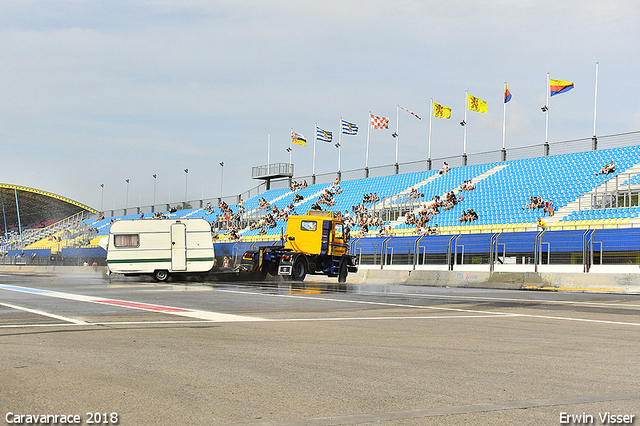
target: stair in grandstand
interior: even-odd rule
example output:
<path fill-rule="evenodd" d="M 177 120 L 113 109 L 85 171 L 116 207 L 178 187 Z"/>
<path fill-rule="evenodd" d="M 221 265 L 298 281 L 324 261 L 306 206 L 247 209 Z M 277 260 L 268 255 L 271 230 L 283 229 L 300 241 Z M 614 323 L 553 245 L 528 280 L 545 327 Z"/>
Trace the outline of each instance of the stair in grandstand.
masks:
<path fill-rule="evenodd" d="M 592 209 L 592 195 L 605 192 L 606 189 L 611 187 L 611 182 L 615 182 L 617 175 L 615 175 L 601 183 L 592 190 L 575 199 L 574 201 L 570 202 L 565 206 L 557 210 L 552 217 L 546 217 L 544 220 L 547 225 L 550 226 L 556 225 L 561 220 L 575 211 Z M 622 175 L 633 175 L 640 174 L 640 162 L 621 172 Z M 625 180 L 622 185 L 629 185 L 634 189 L 640 189 L 640 184 L 630 184 L 632 183 Z M 634 222 L 639 220 L 635 219 Z"/>
<path fill-rule="evenodd" d="M 294 194 L 296 192 L 292 191 L 288 191 L 269 201 L 269 204 L 272 205 L 277 202 L 285 198 Z M 245 214 L 245 216 L 254 216 L 260 212 L 261 208 L 259 207 L 254 207 L 256 208 L 249 209 Z"/>
<path fill-rule="evenodd" d="M 22 245 L 19 244 L 19 240 L 13 247 L 16 249 L 31 248 L 42 248 L 52 242 L 51 238 L 55 236 L 58 237 L 66 236 L 65 231 L 80 226 L 86 218 L 87 214 L 86 212 L 81 212 L 46 227 L 23 232 L 22 239 Z"/>
<path fill-rule="evenodd" d="M 239 234 L 243 234 L 250 229 L 250 222 L 262 220 L 266 215 L 266 211 L 258 207 L 246 212 L 242 215 L 246 221 L 247 225 L 243 228 L 239 230 Z M 294 203 L 294 207 L 297 207 L 303 203 L 307 203 L 312 200 L 319 197 L 325 190 L 326 186 L 322 186 L 321 185 L 322 189 L 305 197 L 304 199 L 298 202 Z M 298 192 L 296 191 L 288 191 L 283 194 L 269 201 L 270 206 L 274 206 L 276 202 L 281 200 Z M 281 229 L 283 224 L 279 224 L 282 226 L 276 226 L 277 229 Z"/>
<path fill-rule="evenodd" d="M 416 189 L 416 190 L 422 186 L 426 185 L 444 175 L 436 173 L 428 178 L 421 181 L 390 197 L 386 197 L 382 200 L 377 203 L 373 206 L 373 210 L 379 210 L 384 208 L 387 203 L 392 203 L 402 199 L 408 195 L 412 190 Z"/>
<path fill-rule="evenodd" d="M 475 177 L 471 179 L 471 183 L 475 185 L 485 179 L 491 176 L 505 168 L 508 167 L 508 164 L 500 164 Z M 424 202 L 417 202 L 416 207 L 412 210 L 397 218 L 396 220 L 389 223 L 392 229 L 406 220 L 406 216 L 410 213 L 415 214 L 419 212 L 422 209 Z M 440 198 L 446 198 L 447 193 L 451 192 L 451 189 L 448 192 L 440 195 Z M 457 195 L 459 191 L 458 191 L 457 187 L 452 189 L 455 194 Z M 423 186 L 420 183 L 416 188 Z M 426 180 L 429 181 L 429 179 L 434 180 L 432 175 L 432 177 Z M 437 177 L 439 176 L 443 176 L 438 174 L 439 175 L 433 175 Z"/>

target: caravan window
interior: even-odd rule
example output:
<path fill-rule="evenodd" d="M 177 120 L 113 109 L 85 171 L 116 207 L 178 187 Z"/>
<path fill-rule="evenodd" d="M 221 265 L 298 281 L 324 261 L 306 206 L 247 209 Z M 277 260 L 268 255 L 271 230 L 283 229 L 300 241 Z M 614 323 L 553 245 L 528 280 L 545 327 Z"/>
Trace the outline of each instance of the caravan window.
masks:
<path fill-rule="evenodd" d="M 114 235 L 114 243 L 115 247 L 139 247 L 139 234 L 125 234 L 123 235 Z"/>

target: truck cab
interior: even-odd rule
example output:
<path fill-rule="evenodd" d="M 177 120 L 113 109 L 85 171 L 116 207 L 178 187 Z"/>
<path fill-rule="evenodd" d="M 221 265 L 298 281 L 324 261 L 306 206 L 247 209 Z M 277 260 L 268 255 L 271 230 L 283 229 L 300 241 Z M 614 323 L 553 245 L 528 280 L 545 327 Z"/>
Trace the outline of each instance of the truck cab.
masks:
<path fill-rule="evenodd" d="M 332 277 L 338 277 L 338 282 L 345 282 L 349 272 L 357 272 L 356 257 L 349 254 L 348 233 L 342 220 L 337 212 L 317 211 L 310 211 L 305 215 L 289 215 L 286 233 L 283 236 L 282 245 L 262 247 L 258 250 L 246 251 L 243 256 L 243 265 L 255 272 L 269 273 L 282 276 L 285 280 L 303 281 L 307 274 L 322 274 Z"/>
<path fill-rule="evenodd" d="M 314 211 L 310 211 L 307 215 L 301 216 L 290 216 L 288 220 L 287 229 L 285 236 L 285 248 L 292 251 L 310 254 L 320 254 L 332 256 L 341 256 L 349 250 L 345 236 L 345 228 L 343 222 L 334 218 L 334 212 Z"/>

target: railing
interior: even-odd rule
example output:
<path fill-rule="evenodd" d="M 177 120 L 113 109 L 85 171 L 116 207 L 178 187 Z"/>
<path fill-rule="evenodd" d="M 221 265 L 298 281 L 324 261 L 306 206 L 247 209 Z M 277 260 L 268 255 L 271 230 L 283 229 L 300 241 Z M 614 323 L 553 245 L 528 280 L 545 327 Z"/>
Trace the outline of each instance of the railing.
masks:
<path fill-rule="evenodd" d="M 294 168 L 293 164 L 285 163 L 275 163 L 271 164 L 252 167 L 252 178 L 257 179 L 266 179 L 272 177 L 284 177 L 282 176 L 292 177 Z"/>
<path fill-rule="evenodd" d="M 625 207 L 634 207 L 639 205 L 640 185 L 640 175 L 637 173 L 620 173 L 613 179 L 604 183 L 604 188 L 599 191 L 597 186 L 591 197 L 590 209 L 596 209 L 614 208 Z M 632 183 L 632 181 L 638 181 L 638 183 Z"/>
<path fill-rule="evenodd" d="M 639 229 L 631 230 L 603 230 L 541 231 L 534 233 L 510 235 L 499 232 L 488 234 L 483 238 L 479 236 L 452 235 L 448 245 L 444 242 L 445 237 L 416 236 L 403 238 L 400 244 L 393 244 L 393 238 L 381 237 L 374 239 L 364 239 L 358 238 L 350 242 L 351 252 L 356 255 L 361 266 L 369 269 L 374 268 L 405 267 L 409 269 L 430 269 L 451 270 L 477 267 L 487 271 L 502 270 L 521 270 L 517 268 L 539 271 L 538 266 L 545 270 L 550 270 L 558 266 L 568 266 L 572 272 L 588 272 L 593 265 L 607 265 L 624 267 L 627 272 L 639 273 L 640 257 Z M 427 253 L 428 245 L 431 249 Z"/>
<path fill-rule="evenodd" d="M 9 246 L 5 248 L 4 253 L 8 250 L 21 249 L 26 247 L 34 243 L 50 237 L 62 231 L 61 240 L 73 240 L 89 231 L 88 227 L 79 228 L 83 223 L 84 220 L 89 218 L 90 214 L 86 211 L 82 211 L 73 215 L 51 225 L 47 227 L 23 231 L 21 239 L 19 235 L 13 235 L 9 242 Z"/>
<path fill-rule="evenodd" d="M 512 160 L 523 159 L 587 151 L 591 150 L 640 145 L 640 131 L 597 137 L 595 141 L 592 137 L 518 147 L 467 154 L 466 159 L 466 165 L 482 164 Z M 397 170 L 393 164 L 362 168 L 318 174 L 314 177 L 316 184 L 332 183 L 339 175 L 341 180 L 348 180 L 390 175 L 396 173 L 409 173 L 439 168 L 445 160 L 451 167 L 463 166 L 465 160 L 462 155 L 450 156 L 400 163 Z M 216 206 L 221 199 L 230 205 L 237 204 L 240 199 L 246 200 L 259 195 L 267 190 L 267 183 L 265 182 L 239 194 L 226 196 L 138 206 L 106 210 L 102 212 L 107 216 L 120 216 L 131 214 L 151 213 L 169 210 L 172 204 L 181 207 L 202 208 L 208 201 Z M 289 187 L 289 178 L 270 180 L 270 189 L 279 189 Z M 312 180 L 312 175 L 294 177 L 296 181 Z M 288 167 L 289 163 L 280 163 Z"/>

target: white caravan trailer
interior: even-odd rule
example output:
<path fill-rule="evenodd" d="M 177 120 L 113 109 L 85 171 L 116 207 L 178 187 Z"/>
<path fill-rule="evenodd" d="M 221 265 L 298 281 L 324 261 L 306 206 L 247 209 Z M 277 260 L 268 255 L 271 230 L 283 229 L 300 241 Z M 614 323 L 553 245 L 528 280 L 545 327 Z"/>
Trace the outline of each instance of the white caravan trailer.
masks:
<path fill-rule="evenodd" d="M 131 275 L 151 274 L 158 281 L 166 281 L 170 274 L 185 273 L 204 273 L 210 271 L 214 266 L 214 250 L 210 224 L 204 218 L 187 218 L 183 219 L 125 219 L 117 220 L 111 224 L 107 252 L 107 264 L 110 272 Z"/>

